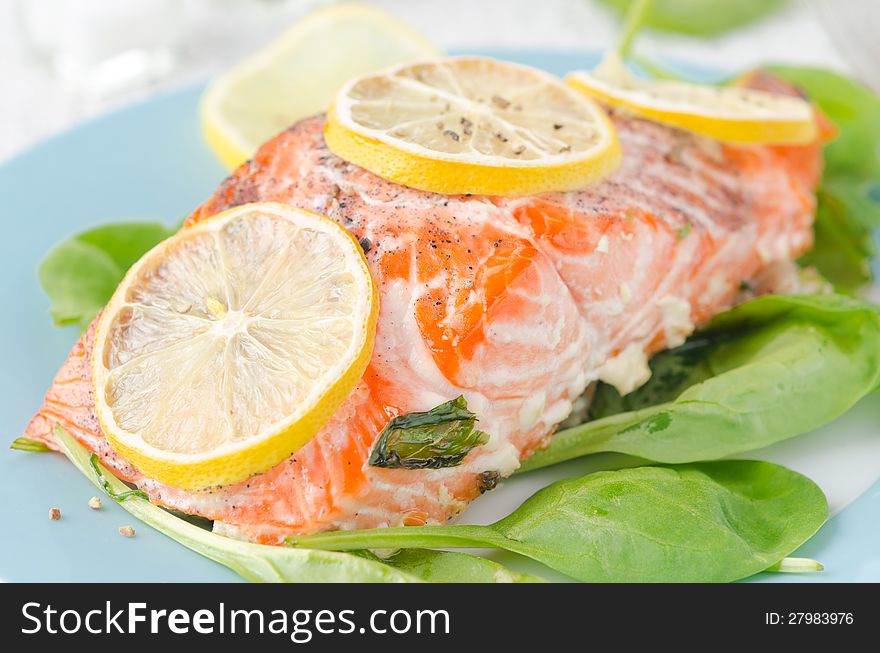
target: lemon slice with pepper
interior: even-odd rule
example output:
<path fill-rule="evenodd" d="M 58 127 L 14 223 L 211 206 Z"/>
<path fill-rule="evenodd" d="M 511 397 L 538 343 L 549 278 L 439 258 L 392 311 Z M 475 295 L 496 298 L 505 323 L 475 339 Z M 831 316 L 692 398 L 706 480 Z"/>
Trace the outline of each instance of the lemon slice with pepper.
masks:
<path fill-rule="evenodd" d="M 616 134 L 601 107 L 565 85 L 560 79 L 537 69 L 482 57 L 455 57 L 402 65 L 351 80 L 339 91 L 328 113 L 325 130 L 326 143 L 335 154 L 395 183 L 438 193 L 519 196 L 548 191 L 564 191 L 582 188 L 608 175 L 619 164 L 620 150 Z"/>
<path fill-rule="evenodd" d="M 568 84 L 588 96 L 608 106 L 619 108 L 633 114 L 727 142 L 750 144 L 800 144 L 812 142 L 819 136 L 812 105 L 800 98 L 733 86 L 721 87 L 666 80 L 650 80 L 638 78 L 627 69 L 618 55 L 611 52 L 593 72 L 580 71 L 571 73 L 565 78 Z"/>

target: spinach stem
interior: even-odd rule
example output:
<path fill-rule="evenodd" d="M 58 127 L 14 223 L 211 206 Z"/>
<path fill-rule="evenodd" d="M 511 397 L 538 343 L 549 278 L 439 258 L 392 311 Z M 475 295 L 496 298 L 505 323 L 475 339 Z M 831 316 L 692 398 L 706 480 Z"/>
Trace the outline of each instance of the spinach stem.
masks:
<path fill-rule="evenodd" d="M 626 15 L 622 34 L 618 42 L 616 50 L 621 59 L 625 59 L 628 55 L 635 37 L 641 28 L 647 16 L 651 0 L 632 0 Z"/>
<path fill-rule="evenodd" d="M 333 531 L 286 539 L 289 546 L 335 551 L 344 551 L 365 549 L 430 548 L 506 548 L 504 536 L 488 526 L 428 526 L 368 529 L 362 530 Z"/>
<path fill-rule="evenodd" d="M 29 452 L 45 452 L 50 451 L 49 447 L 43 442 L 25 437 L 18 437 L 10 444 L 10 449 Z"/>
<path fill-rule="evenodd" d="M 768 568 L 767 571 L 785 573 L 807 573 L 823 571 L 825 566 L 816 560 L 808 558 L 787 557 Z"/>

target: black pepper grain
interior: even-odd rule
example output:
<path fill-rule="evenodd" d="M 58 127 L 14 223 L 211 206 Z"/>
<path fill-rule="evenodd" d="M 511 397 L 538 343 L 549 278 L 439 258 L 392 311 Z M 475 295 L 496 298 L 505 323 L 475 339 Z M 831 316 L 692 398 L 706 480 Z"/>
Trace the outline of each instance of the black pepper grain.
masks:
<path fill-rule="evenodd" d="M 500 478 L 500 472 L 492 470 L 494 471 L 489 471 L 481 472 L 478 476 L 478 489 L 481 495 L 482 494 L 495 488 L 497 485 Z"/>

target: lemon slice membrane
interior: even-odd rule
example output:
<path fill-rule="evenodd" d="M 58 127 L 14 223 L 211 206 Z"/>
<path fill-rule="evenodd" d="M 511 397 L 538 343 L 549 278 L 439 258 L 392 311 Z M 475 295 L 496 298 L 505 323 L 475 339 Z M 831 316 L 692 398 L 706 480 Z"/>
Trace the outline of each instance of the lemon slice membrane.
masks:
<path fill-rule="evenodd" d="M 593 72 L 579 71 L 571 73 L 566 77 L 567 84 L 604 104 L 620 108 L 640 116 L 724 141 L 736 143 L 775 144 L 800 144 L 812 142 L 819 136 L 813 107 L 802 98 L 733 86 L 720 87 L 667 80 L 651 80 L 639 78 L 630 72 L 616 53 L 609 53 Z"/>
<path fill-rule="evenodd" d="M 237 482 L 277 464 L 313 437 L 359 380 L 371 354 L 377 311 L 377 295 L 361 249 L 352 236 L 327 218 L 279 204 L 263 203 L 234 208 L 184 230 L 151 250 L 130 270 L 103 313 L 97 330 L 93 362 L 97 414 L 110 444 L 147 476 L 172 486 L 193 489 Z"/>
<path fill-rule="evenodd" d="M 454 57 L 401 65 L 351 80 L 340 89 L 328 114 L 324 137 L 335 154 L 393 182 L 430 191 L 451 194 L 525 195 L 540 192 L 581 188 L 607 175 L 618 164 L 620 153 L 616 135 L 602 109 L 548 73 L 524 66 L 481 57 Z"/>

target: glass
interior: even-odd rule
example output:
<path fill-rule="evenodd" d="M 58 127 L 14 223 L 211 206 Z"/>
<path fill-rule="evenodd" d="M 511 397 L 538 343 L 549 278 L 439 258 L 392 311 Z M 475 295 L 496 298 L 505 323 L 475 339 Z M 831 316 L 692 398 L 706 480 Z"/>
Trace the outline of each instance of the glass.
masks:
<path fill-rule="evenodd" d="M 161 78 L 174 70 L 177 48 L 184 23 L 179 19 L 180 3 L 169 0 L 19 0 L 18 13 L 26 46 L 55 73 L 87 94 L 110 95 L 116 92 Z"/>
<path fill-rule="evenodd" d="M 73 91 L 87 102 L 99 102 L 174 78 L 208 72 L 235 62 L 276 35 L 306 10 L 317 3 L 313 0 L 17 0 L 17 13 L 28 52 L 41 61 Z"/>

